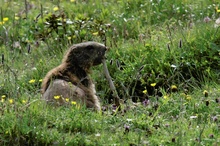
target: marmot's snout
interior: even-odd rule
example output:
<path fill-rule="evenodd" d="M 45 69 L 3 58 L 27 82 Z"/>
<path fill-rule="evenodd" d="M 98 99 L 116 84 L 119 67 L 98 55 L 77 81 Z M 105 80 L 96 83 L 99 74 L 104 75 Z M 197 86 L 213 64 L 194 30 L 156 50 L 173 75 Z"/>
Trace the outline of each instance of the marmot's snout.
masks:
<path fill-rule="evenodd" d="M 103 46 L 102 46 L 97 53 L 98 54 L 96 58 L 94 60 L 93 64 L 94 66 L 97 65 L 101 64 L 103 59 L 107 58 L 106 57 L 105 54 L 107 50 L 107 47 Z"/>

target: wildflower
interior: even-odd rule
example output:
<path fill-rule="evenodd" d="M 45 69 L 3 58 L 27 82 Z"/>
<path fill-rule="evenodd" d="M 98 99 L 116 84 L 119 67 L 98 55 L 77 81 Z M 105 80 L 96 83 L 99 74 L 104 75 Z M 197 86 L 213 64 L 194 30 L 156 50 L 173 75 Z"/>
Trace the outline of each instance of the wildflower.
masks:
<path fill-rule="evenodd" d="M 59 98 L 60 100 L 60 96 L 58 95 L 53 97 L 55 98 L 54 99 L 58 100 Z"/>
<path fill-rule="evenodd" d="M 141 103 L 145 106 L 147 105 L 151 102 L 147 99 L 146 99 Z"/>
<path fill-rule="evenodd" d="M 94 32 L 93 35 L 96 36 L 100 33 L 97 32 Z"/>
<path fill-rule="evenodd" d="M 39 82 L 42 82 L 42 79 L 40 79 Z"/>
<path fill-rule="evenodd" d="M 6 100 L 2 98 L 1 101 L 2 103 Z"/>
<path fill-rule="evenodd" d="M 211 17 L 210 19 L 208 16 L 206 17 L 202 20 L 206 23 L 210 22 L 211 21 Z"/>
<path fill-rule="evenodd" d="M 54 6 L 53 11 L 58 11 L 60 9 L 57 7 L 55 7 Z"/>
<path fill-rule="evenodd" d="M 17 16 L 14 17 L 15 20 L 19 20 L 20 18 Z"/>
<path fill-rule="evenodd" d="M 27 103 L 27 100 L 22 100 L 23 105 L 24 104 Z"/>
<path fill-rule="evenodd" d="M 156 83 L 151 83 L 150 85 L 153 87 L 157 86 L 156 85 Z"/>
<path fill-rule="evenodd" d="M 125 130 L 125 133 L 128 133 L 130 130 L 130 126 L 125 124 L 124 126 Z"/>
<path fill-rule="evenodd" d="M 68 38 L 67 36 L 68 40 L 72 40 L 71 39 L 70 35 Z"/>
<path fill-rule="evenodd" d="M 72 105 L 76 105 L 76 102 L 74 101 L 71 102 Z"/>
<path fill-rule="evenodd" d="M 186 94 L 185 93 L 181 93 L 179 94 L 183 97 L 186 97 Z"/>
<path fill-rule="evenodd" d="M 4 24 L 4 20 L 2 23 L 0 20 L 0 25 L 3 25 Z"/>
<path fill-rule="evenodd" d="M 190 95 L 186 95 L 186 99 L 189 100 L 191 100 L 191 96 Z"/>
<path fill-rule="evenodd" d="M 165 99 L 168 99 L 168 96 L 166 95 L 162 97 Z"/>
<path fill-rule="evenodd" d="M 14 103 L 13 99 L 9 99 L 9 103 L 12 104 Z"/>
<path fill-rule="evenodd" d="M 204 90 L 203 93 L 205 97 L 208 97 L 208 91 L 206 90 Z"/>
<path fill-rule="evenodd" d="M 2 95 L 2 97 L 1 95 L 2 99 L 6 98 L 6 95 Z"/>
<path fill-rule="evenodd" d="M 70 2 L 75 2 L 75 0 L 70 0 Z"/>
<path fill-rule="evenodd" d="M 142 92 L 145 94 L 147 94 L 147 90 L 146 89 Z"/>
<path fill-rule="evenodd" d="M 69 98 L 66 98 L 65 101 L 68 102 L 69 102 Z"/>
<path fill-rule="evenodd" d="M 9 20 L 9 18 L 8 17 L 4 17 L 3 20 L 3 22 L 5 22 Z"/>
<path fill-rule="evenodd" d="M 220 8 L 219 10 L 217 6 L 216 8 L 216 12 L 219 13 L 220 12 Z"/>
<path fill-rule="evenodd" d="M 28 82 L 31 83 L 35 83 L 35 81 L 36 80 L 32 79 Z"/>
<path fill-rule="evenodd" d="M 174 92 L 178 91 L 177 90 L 177 86 L 176 85 L 172 85 L 171 87 L 171 91 Z"/>

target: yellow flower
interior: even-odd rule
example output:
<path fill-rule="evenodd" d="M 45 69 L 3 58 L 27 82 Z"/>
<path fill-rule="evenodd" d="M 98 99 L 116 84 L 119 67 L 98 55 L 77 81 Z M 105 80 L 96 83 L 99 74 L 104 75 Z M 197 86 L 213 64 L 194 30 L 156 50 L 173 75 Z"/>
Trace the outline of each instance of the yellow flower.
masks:
<path fill-rule="evenodd" d="M 94 32 L 93 35 L 96 36 L 100 33 L 97 32 Z"/>
<path fill-rule="evenodd" d="M 30 83 L 35 83 L 35 80 L 33 79 L 28 82 Z"/>
<path fill-rule="evenodd" d="M 6 95 L 2 95 L 2 97 L 1 95 L 2 99 L 6 98 Z"/>
<path fill-rule="evenodd" d="M 162 97 L 165 99 L 168 99 L 168 96 L 166 95 Z"/>
<path fill-rule="evenodd" d="M 24 104 L 27 103 L 27 100 L 22 100 L 23 105 Z"/>
<path fill-rule="evenodd" d="M 1 101 L 2 103 L 6 100 L 2 98 Z"/>
<path fill-rule="evenodd" d="M 157 86 L 156 85 L 156 83 L 151 83 L 150 85 L 153 87 Z"/>
<path fill-rule="evenodd" d="M 14 17 L 15 20 L 19 20 L 20 18 L 17 16 Z"/>
<path fill-rule="evenodd" d="M 177 89 L 177 86 L 176 85 L 172 85 L 171 88 L 172 89 Z"/>
<path fill-rule="evenodd" d="M 55 98 L 54 99 L 58 100 L 59 98 L 60 100 L 60 96 L 58 95 L 53 97 Z"/>
<path fill-rule="evenodd" d="M 142 92 L 145 94 L 147 94 L 147 90 L 146 89 Z"/>
<path fill-rule="evenodd" d="M 53 11 L 58 11 L 60 9 L 57 7 L 55 7 L 54 6 Z"/>
<path fill-rule="evenodd" d="M 216 7 L 216 12 L 220 12 L 220 8 L 219 10 L 217 5 Z"/>
<path fill-rule="evenodd" d="M 42 82 L 42 79 L 40 79 L 39 82 Z"/>
<path fill-rule="evenodd" d="M 75 0 L 70 0 L 70 2 L 75 2 Z"/>
<path fill-rule="evenodd" d="M 14 103 L 13 99 L 9 99 L 9 103 L 12 104 Z"/>
<path fill-rule="evenodd" d="M 173 92 L 177 91 L 177 86 L 176 85 L 172 85 L 171 88 L 172 93 Z"/>
<path fill-rule="evenodd" d="M 65 102 L 69 102 L 69 98 L 64 99 L 67 101 Z"/>
<path fill-rule="evenodd" d="M 68 40 L 72 40 L 71 39 L 70 35 L 68 38 L 67 36 Z"/>
<path fill-rule="evenodd" d="M 208 91 L 206 90 L 204 90 L 203 93 L 205 97 L 208 97 Z"/>
<path fill-rule="evenodd" d="M 72 105 L 76 105 L 76 102 L 74 101 L 71 102 Z"/>
<path fill-rule="evenodd" d="M 4 17 L 3 20 L 3 22 L 5 22 L 9 20 L 9 18 L 8 17 Z"/>
<path fill-rule="evenodd" d="M 189 100 L 191 100 L 191 96 L 190 95 L 186 95 L 186 99 Z"/>
<path fill-rule="evenodd" d="M 4 24 L 4 20 L 2 23 L 0 20 L 0 25 L 3 25 Z"/>

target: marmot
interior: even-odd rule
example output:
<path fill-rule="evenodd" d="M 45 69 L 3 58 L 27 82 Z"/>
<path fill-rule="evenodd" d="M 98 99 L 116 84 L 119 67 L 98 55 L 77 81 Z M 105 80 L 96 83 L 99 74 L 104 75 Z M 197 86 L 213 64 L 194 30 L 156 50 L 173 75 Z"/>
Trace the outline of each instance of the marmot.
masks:
<path fill-rule="evenodd" d="M 43 80 L 42 85 L 42 98 L 50 103 L 57 103 L 60 105 L 64 105 L 68 100 L 77 102 L 83 104 L 85 104 L 87 108 L 93 108 L 100 111 L 100 103 L 98 98 L 96 95 L 95 85 L 94 84 L 89 76 L 91 66 L 92 67 L 101 64 L 103 59 L 105 58 L 105 53 L 107 49 L 105 45 L 95 42 L 85 42 L 83 43 L 76 44 L 70 47 L 63 59 L 61 64 L 53 69 L 49 71 Z M 54 96 L 59 97 L 59 99 L 55 99 Z"/>

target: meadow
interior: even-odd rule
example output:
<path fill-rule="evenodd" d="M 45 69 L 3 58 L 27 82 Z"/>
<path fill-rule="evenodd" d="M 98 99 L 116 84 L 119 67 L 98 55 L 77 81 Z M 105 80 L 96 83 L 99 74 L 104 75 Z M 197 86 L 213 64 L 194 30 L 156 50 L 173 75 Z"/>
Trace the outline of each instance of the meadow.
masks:
<path fill-rule="evenodd" d="M 216 19 L 220 18 L 220 2 L 216 0 L 171 0 L 114 0 L 110 1 L 106 0 L 65 0 L 43 1 L 26 0 L 22 1 L 0 0 L 0 108 L 0 145 L 104 145 L 129 145 L 133 146 L 140 145 L 220 145 L 220 22 Z M 71 45 L 86 41 L 95 41 L 105 44 L 109 49 L 106 55 L 108 68 L 121 100 L 121 110 L 114 105 L 114 99 L 104 74 L 102 65 L 94 67 L 91 75 L 96 85 L 97 94 L 100 98 L 102 105 L 102 111 L 96 112 L 77 105 L 74 101 L 70 101 L 68 106 L 55 107 L 46 105 L 41 99 L 41 81 L 49 70 L 59 65 L 65 52 Z"/>

